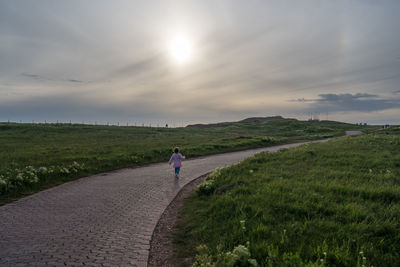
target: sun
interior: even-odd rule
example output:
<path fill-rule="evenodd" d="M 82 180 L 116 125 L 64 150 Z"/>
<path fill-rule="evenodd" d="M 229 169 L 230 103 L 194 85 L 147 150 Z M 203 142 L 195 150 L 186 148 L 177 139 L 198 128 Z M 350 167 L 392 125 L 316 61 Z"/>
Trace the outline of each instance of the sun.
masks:
<path fill-rule="evenodd" d="M 182 35 L 174 37 L 170 42 L 169 47 L 169 52 L 172 58 L 175 62 L 180 64 L 188 62 L 192 58 L 193 54 L 193 49 L 192 44 L 188 38 Z"/>

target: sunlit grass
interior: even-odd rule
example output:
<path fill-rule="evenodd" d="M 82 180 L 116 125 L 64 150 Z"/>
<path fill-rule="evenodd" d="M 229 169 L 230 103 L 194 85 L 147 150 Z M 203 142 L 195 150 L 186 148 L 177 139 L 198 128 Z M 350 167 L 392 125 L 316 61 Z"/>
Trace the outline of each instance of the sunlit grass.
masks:
<path fill-rule="evenodd" d="M 177 260 L 197 255 L 196 264 L 208 261 L 220 266 L 228 265 L 227 252 L 233 253 L 235 247 L 242 245 L 249 249 L 247 260 L 254 259 L 262 266 L 314 266 L 318 265 L 335 266 L 400 266 L 400 172 L 400 128 L 373 134 L 334 140 L 321 144 L 311 144 L 292 149 L 286 149 L 276 153 L 261 153 L 232 167 L 221 169 L 208 178 L 186 202 L 175 234 L 175 243 L 177 247 Z M 245 261 L 244 265 L 238 261 L 236 266 L 251 266 L 251 261 Z M 195 247 L 202 245 L 197 252 Z"/>

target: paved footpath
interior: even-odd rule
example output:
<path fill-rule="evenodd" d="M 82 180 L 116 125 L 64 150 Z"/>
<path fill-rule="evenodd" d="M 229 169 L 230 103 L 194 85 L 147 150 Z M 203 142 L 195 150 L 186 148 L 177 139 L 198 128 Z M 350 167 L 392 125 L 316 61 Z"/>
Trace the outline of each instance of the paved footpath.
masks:
<path fill-rule="evenodd" d="M 276 151 L 282 148 L 294 147 L 301 144 L 285 145 L 210 156 L 185 161 L 181 173 L 181 178 L 177 181 L 173 175 L 173 169 L 166 163 L 153 164 L 145 167 L 130 169 L 124 169 L 83 178 L 49 189 L 0 207 L 0 266 L 146 266 L 149 252 L 149 246 L 152 233 L 161 214 L 183 186 L 201 175 L 211 171 L 218 167 L 231 165 L 258 152 L 265 151 Z"/>

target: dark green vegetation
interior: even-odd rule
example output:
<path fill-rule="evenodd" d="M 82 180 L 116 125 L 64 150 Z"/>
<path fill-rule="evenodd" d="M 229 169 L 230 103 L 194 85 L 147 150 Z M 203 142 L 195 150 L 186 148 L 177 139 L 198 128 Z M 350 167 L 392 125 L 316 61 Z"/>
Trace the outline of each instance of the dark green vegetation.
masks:
<path fill-rule="evenodd" d="M 308 144 L 291 150 L 285 149 L 275 153 L 262 153 L 231 167 L 217 170 L 186 201 L 174 234 L 174 241 L 177 248 L 176 261 L 197 255 L 195 259 L 195 267 L 205 262 L 213 262 L 215 266 L 250 266 L 253 258 L 262 266 L 400 266 L 400 127 L 364 135 L 335 139 L 325 143 Z"/>
<path fill-rule="evenodd" d="M 329 121 L 315 122 L 305 122 L 277 117 L 273 117 L 230 123 L 226 123 L 223 127 L 219 125 L 206 128 L 189 127 L 185 128 L 160 128 L 138 127 L 98 126 L 57 124 L 24 124 L 0 123 L 0 203 L 4 203 L 18 197 L 38 191 L 79 177 L 120 168 L 139 166 L 150 163 L 169 160 L 173 146 L 180 146 L 183 154 L 190 158 L 198 156 L 299 141 L 325 138 L 344 134 L 344 130 L 358 128 L 350 124 Z M 360 127 L 365 130 L 370 127 Z"/>

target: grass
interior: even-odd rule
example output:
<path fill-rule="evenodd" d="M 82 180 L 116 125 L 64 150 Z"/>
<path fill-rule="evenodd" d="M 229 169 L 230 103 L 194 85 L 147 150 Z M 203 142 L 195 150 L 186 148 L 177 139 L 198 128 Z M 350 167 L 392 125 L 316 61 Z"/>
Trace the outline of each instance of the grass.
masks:
<path fill-rule="evenodd" d="M 216 170 L 186 201 L 179 218 L 174 235 L 176 250 L 175 260 L 182 266 L 189 264 L 183 259 L 194 258 L 194 266 L 202 266 L 207 262 L 212 264 L 206 266 L 251 266 L 256 261 L 261 266 L 400 266 L 400 127 L 364 135 L 331 140 L 327 143 L 311 144 L 292 149 L 284 149 L 276 153 L 262 153 L 231 167 Z"/>
<path fill-rule="evenodd" d="M 0 205 L 18 198 L 67 181 L 92 174 L 128 167 L 140 166 L 155 162 L 168 161 L 173 146 L 179 146 L 184 154 L 189 158 L 205 155 L 307 140 L 319 139 L 334 136 L 343 135 L 345 130 L 356 128 L 366 130 L 373 128 L 337 122 L 326 121 L 316 122 L 307 122 L 277 117 L 259 119 L 256 121 L 246 120 L 205 128 L 194 127 L 176 128 L 127 127 L 59 124 L 24 124 L 0 123 Z"/>

